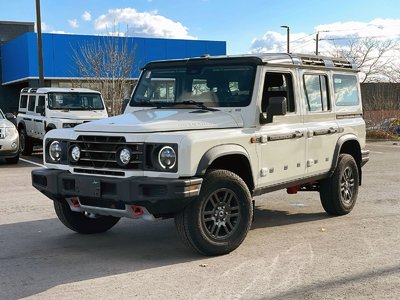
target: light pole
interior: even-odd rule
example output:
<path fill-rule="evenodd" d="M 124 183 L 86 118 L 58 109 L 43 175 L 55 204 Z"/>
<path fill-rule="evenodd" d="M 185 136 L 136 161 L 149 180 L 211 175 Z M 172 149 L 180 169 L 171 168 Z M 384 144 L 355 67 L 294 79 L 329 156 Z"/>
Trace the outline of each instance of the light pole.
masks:
<path fill-rule="evenodd" d="M 37 19 L 36 26 L 37 24 L 38 52 L 38 61 L 39 81 L 39 87 L 44 87 L 44 77 L 43 66 L 42 47 L 42 38 L 41 21 L 40 2 L 40 0 L 36 0 L 36 13 Z"/>
<path fill-rule="evenodd" d="M 290 27 L 286 25 L 279 26 L 282 28 L 286 28 L 287 34 L 287 53 L 290 53 Z"/>

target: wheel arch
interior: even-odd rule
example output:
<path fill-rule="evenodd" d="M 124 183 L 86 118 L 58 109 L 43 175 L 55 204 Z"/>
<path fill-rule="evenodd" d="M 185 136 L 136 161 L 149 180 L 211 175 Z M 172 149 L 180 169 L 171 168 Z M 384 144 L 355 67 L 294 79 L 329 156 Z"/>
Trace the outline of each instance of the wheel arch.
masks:
<path fill-rule="evenodd" d="M 331 177 L 336 169 L 338 162 L 340 154 L 344 154 L 343 153 L 351 155 L 354 159 L 357 165 L 359 173 L 359 185 L 361 185 L 362 173 L 361 169 L 362 163 L 362 159 L 361 148 L 360 144 L 356 135 L 351 134 L 347 134 L 339 138 L 335 148 L 335 150 L 332 161 L 332 166 L 329 173 Z"/>
<path fill-rule="evenodd" d="M 51 123 L 47 124 L 47 125 L 45 129 L 46 134 L 48 131 L 49 131 L 57 128 L 55 124 Z"/>
<path fill-rule="evenodd" d="M 226 145 L 220 145 L 212 148 L 207 151 L 202 157 L 199 163 L 196 173 L 197 176 L 204 176 L 208 169 L 222 169 L 230 171 L 236 174 L 243 179 L 252 195 L 254 188 L 254 181 L 251 169 L 249 154 L 247 152 L 242 146 L 234 144 L 228 144 Z"/>
<path fill-rule="evenodd" d="M 23 129 L 27 130 L 26 129 L 26 126 L 24 121 L 20 121 L 17 126 L 18 131 L 22 130 Z"/>

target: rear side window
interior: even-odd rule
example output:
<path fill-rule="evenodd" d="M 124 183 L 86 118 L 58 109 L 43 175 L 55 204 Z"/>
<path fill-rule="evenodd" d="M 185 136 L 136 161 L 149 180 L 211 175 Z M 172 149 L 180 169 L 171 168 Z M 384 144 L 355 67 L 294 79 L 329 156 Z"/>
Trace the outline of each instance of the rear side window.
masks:
<path fill-rule="evenodd" d="M 355 75 L 347 75 L 335 74 L 333 76 L 334 86 L 335 102 L 337 106 L 353 106 L 359 104 L 359 95 L 357 87 L 357 79 Z"/>
<path fill-rule="evenodd" d="M 29 100 L 28 109 L 30 111 L 34 111 L 35 105 L 36 96 L 29 96 Z"/>
<path fill-rule="evenodd" d="M 20 108 L 26 108 L 27 106 L 27 102 L 28 96 L 26 95 L 22 95 L 21 97 L 20 104 Z"/>
<path fill-rule="evenodd" d="M 328 95 L 327 82 L 327 78 L 325 75 L 309 74 L 304 74 L 304 83 L 306 99 L 307 110 L 311 112 L 319 112 L 328 111 L 331 109 L 329 100 Z"/>

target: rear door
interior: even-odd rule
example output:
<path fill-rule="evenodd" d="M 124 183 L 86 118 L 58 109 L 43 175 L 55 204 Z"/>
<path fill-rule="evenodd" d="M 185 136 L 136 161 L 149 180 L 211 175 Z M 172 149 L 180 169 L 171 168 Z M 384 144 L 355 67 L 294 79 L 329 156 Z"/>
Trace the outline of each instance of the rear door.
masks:
<path fill-rule="evenodd" d="M 339 129 L 336 121 L 329 89 L 329 76 L 327 72 L 319 71 L 302 71 L 302 77 L 303 91 L 305 102 L 304 122 L 307 128 L 306 151 L 307 156 L 306 161 L 307 175 L 312 176 L 316 176 L 327 172 L 331 166 L 335 147 L 338 139 Z"/>

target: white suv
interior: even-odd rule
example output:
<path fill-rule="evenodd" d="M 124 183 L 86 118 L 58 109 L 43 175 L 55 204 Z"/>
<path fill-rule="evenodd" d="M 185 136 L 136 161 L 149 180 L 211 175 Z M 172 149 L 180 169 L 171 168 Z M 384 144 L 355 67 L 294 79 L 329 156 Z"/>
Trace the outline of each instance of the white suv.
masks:
<path fill-rule="evenodd" d="M 354 207 L 361 182 L 361 167 L 368 161 L 369 153 L 365 148 L 365 130 L 357 71 L 354 65 L 343 59 L 291 54 L 266 54 L 241 56 L 209 57 L 153 62 L 146 65 L 124 115 L 80 125 L 68 130 L 53 130 L 46 135 L 44 143 L 44 158 L 47 169 L 32 171 L 32 185 L 54 201 L 55 210 L 60 220 L 69 228 L 80 233 L 93 233 L 104 232 L 116 224 L 120 217 L 152 219 L 174 218 L 178 231 L 188 246 L 205 255 L 216 255 L 228 253 L 240 245 L 251 226 L 255 196 L 284 188 L 290 193 L 301 191 L 318 191 L 323 208 L 328 214 L 341 215 L 349 213 Z"/>
<path fill-rule="evenodd" d="M 97 91 L 79 88 L 40 88 L 36 89 L 30 88 L 25 88 L 21 90 L 17 120 L 17 126 L 20 137 L 20 153 L 26 155 L 31 155 L 34 144 L 41 144 L 44 136 L 48 131 L 54 129 L 75 127 L 78 124 L 108 117 L 107 111 L 104 104 L 101 94 Z"/>
<path fill-rule="evenodd" d="M 4 158 L 7 163 L 15 164 L 18 163 L 19 159 L 18 144 L 19 146 L 18 132 L 15 126 L 9 119 L 15 118 L 10 112 L 5 116 L 0 108 L 0 159 Z"/>

